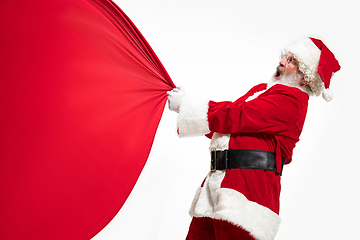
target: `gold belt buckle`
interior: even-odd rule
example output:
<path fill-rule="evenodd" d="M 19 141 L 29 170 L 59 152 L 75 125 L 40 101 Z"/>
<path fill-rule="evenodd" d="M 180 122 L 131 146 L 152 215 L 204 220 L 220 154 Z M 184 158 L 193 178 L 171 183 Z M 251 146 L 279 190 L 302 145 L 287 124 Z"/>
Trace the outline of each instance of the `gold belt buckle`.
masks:
<path fill-rule="evenodd" d="M 217 172 L 216 171 L 216 148 L 214 147 L 212 148 L 211 149 L 211 164 L 210 162 L 211 173 Z"/>

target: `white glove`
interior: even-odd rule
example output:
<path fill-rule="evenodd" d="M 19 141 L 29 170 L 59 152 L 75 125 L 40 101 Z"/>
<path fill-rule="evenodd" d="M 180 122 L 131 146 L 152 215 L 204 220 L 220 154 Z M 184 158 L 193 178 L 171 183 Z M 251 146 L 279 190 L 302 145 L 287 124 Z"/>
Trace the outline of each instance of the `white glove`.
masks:
<path fill-rule="evenodd" d="M 168 97 L 169 109 L 178 113 L 182 100 L 185 95 L 185 91 L 183 87 L 177 87 L 179 88 L 175 88 L 172 90 L 167 92 Z"/>

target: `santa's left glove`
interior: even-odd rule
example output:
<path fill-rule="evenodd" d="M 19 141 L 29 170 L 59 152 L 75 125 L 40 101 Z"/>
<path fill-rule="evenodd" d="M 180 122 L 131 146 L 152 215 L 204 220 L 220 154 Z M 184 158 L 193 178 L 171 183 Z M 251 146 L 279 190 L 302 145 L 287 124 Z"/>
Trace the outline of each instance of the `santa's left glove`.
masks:
<path fill-rule="evenodd" d="M 185 95 L 185 91 L 183 87 L 177 87 L 179 88 L 175 88 L 172 90 L 167 92 L 168 98 L 169 109 L 178 113 L 179 111 L 182 100 L 183 99 Z"/>

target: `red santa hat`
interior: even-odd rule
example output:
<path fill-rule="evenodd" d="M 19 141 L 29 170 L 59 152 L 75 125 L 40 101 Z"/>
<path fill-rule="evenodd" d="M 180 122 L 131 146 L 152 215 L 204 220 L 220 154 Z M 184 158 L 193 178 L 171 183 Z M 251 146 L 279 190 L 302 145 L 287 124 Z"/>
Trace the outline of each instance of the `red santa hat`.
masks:
<path fill-rule="evenodd" d="M 326 46 L 321 40 L 309 37 L 311 38 L 305 38 L 298 41 L 284 49 L 281 56 L 285 56 L 288 52 L 292 53 L 298 61 L 300 70 L 304 75 L 305 80 L 309 85 L 313 93 L 318 96 L 322 93 L 323 98 L 327 101 L 331 101 L 333 97 L 332 89 L 329 89 L 330 84 L 330 80 L 334 73 L 340 70 L 340 66 L 334 55 Z"/>

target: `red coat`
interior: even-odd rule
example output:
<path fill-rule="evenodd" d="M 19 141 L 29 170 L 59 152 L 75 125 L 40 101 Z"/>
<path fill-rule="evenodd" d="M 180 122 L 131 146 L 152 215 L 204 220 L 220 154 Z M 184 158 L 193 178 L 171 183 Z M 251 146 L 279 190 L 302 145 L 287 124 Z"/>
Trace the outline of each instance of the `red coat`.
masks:
<path fill-rule="evenodd" d="M 276 152 L 277 166 L 281 166 L 280 162 L 281 156 L 285 158 L 286 165 L 291 162 L 293 150 L 302 130 L 306 115 L 309 97 L 307 93 L 295 87 L 277 84 L 267 89 L 267 84 L 261 84 L 254 87 L 243 96 L 234 102 L 220 102 L 206 101 L 198 104 L 190 99 L 184 99 L 179 114 L 178 123 L 180 136 L 187 136 L 205 134 L 210 131 L 212 136 L 212 144 L 220 150 L 229 149 L 247 149 Z M 213 174 L 209 174 L 197 193 L 190 211 L 191 215 L 197 217 L 209 217 L 229 221 L 246 229 L 258 239 L 273 239 L 278 229 L 280 221 L 278 217 L 279 212 L 280 182 L 280 175 L 273 171 L 246 169 L 230 169 L 225 171 L 218 171 Z M 252 100 L 248 100 L 251 96 L 260 91 L 265 91 Z"/>

